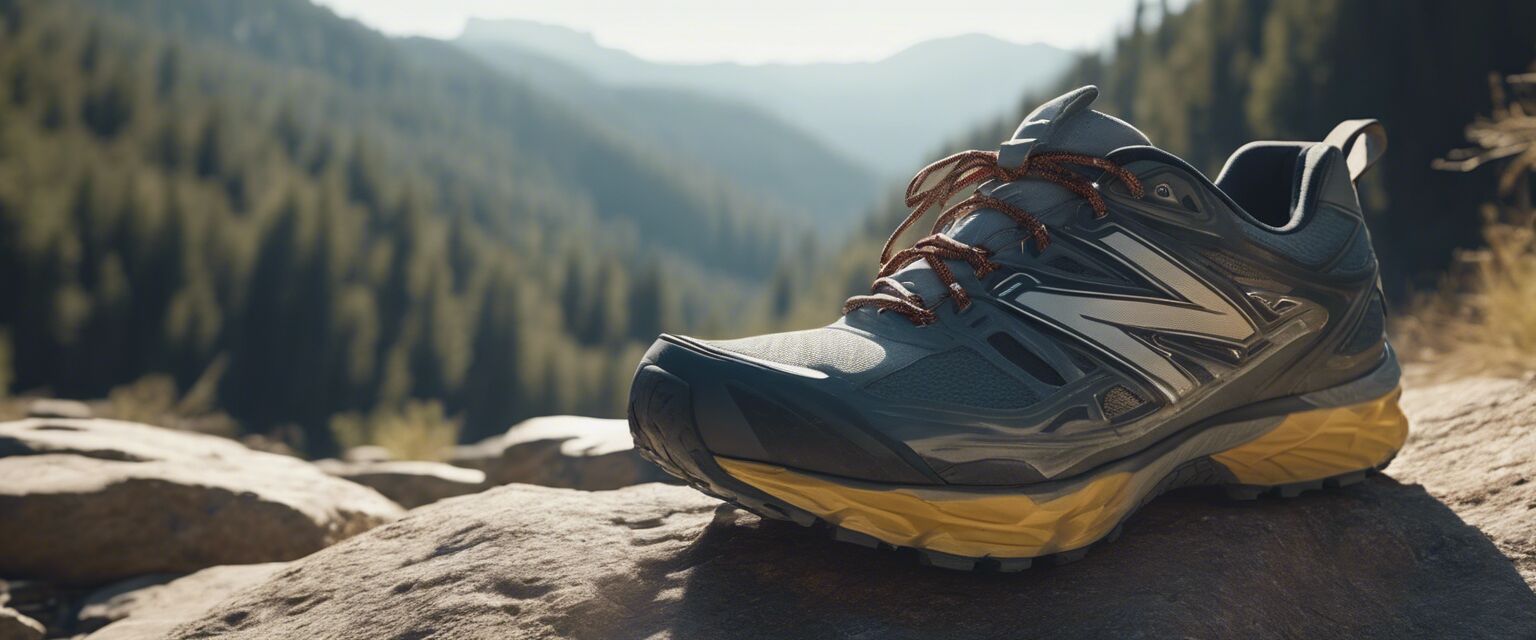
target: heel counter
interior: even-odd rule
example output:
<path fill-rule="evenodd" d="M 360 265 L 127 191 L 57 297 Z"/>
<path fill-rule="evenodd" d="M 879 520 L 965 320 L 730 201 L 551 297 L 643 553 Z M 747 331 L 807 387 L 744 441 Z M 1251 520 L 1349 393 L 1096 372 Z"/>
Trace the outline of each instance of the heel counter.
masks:
<path fill-rule="evenodd" d="M 1321 340 L 1317 347 L 1312 360 L 1316 365 L 1293 391 L 1303 392 L 1326 388 L 1356 379 L 1389 364 L 1395 368 L 1395 356 L 1387 339 L 1385 303 L 1379 289 L 1373 288 L 1359 307 L 1359 312 Z"/>
<path fill-rule="evenodd" d="M 1325 159 L 1319 169 L 1319 186 L 1315 194 L 1313 208 L 1319 211 L 1327 209 L 1350 220 L 1353 224 L 1353 232 L 1342 251 L 1335 255 L 1328 269 L 1330 275 L 1338 276 L 1369 273 L 1375 276 L 1378 265 L 1370 232 L 1356 186 L 1345 158 L 1337 149 L 1326 147 Z"/>
<path fill-rule="evenodd" d="M 1306 149 L 1296 165 L 1289 224 L 1278 228 L 1250 223 L 1241 226 L 1248 240 L 1297 264 L 1323 275 L 1356 275 L 1376 266 L 1361 206 L 1345 160 L 1338 149 L 1319 143 Z"/>
<path fill-rule="evenodd" d="M 1359 310 L 1334 343 L 1331 365 L 1346 369 L 1363 366 L 1361 361 L 1376 362 L 1387 347 L 1387 312 L 1384 294 L 1380 282 L 1379 264 L 1351 169 L 1344 156 L 1339 150 L 1329 147 L 1327 164 L 1317 198 L 1318 208 L 1326 207 L 1352 220 L 1355 229 L 1343 248 L 1326 267 L 1326 274 L 1345 282 L 1356 281 L 1358 294 L 1363 301 L 1354 307 Z"/>
<path fill-rule="evenodd" d="M 1334 352 L 1336 358 L 1342 357 L 1353 359 L 1374 349 L 1385 349 L 1387 344 L 1386 321 L 1386 311 L 1383 297 L 1379 288 L 1371 291 L 1369 299 L 1351 329 L 1339 343 Z"/>

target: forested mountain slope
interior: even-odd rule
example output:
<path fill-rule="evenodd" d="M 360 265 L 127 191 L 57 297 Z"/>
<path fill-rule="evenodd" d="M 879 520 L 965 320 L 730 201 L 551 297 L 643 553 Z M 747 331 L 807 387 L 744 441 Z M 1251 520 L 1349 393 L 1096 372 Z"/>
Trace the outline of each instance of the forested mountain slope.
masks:
<path fill-rule="evenodd" d="M 190 3 L 178 0 L 104 0 L 93 4 L 171 36 L 249 56 L 270 67 L 269 85 L 250 80 L 202 90 L 235 99 L 272 101 L 286 95 L 306 117 L 344 119 L 363 125 L 370 138 L 380 138 L 380 157 L 426 167 L 428 180 L 443 194 L 461 190 L 504 192 L 528 200 L 554 200 L 530 211 L 541 220 L 574 220 L 574 226 L 588 226 L 582 215 L 630 227 L 642 242 L 672 249 L 686 248 L 691 259 L 744 274 L 762 273 L 762 259 L 773 256 L 774 220 L 784 212 L 766 209 L 728 185 L 669 155 L 665 148 L 647 148 L 603 122 L 585 118 L 444 43 L 423 39 L 392 40 L 308 3 L 295 0 L 220 0 Z M 299 76 L 323 84 L 306 93 L 287 93 Z M 471 209 L 483 218 L 497 218 L 498 212 Z"/>
<path fill-rule="evenodd" d="M 13 347 L 14 390 L 45 389 L 62 396 L 95 397 L 146 374 L 170 374 L 184 391 L 201 379 L 216 390 L 216 403 L 254 432 L 294 424 L 291 439 L 315 453 L 332 447 L 328 421 L 343 412 L 385 417 L 422 402 L 464 419 L 466 439 L 500 429 L 518 418 L 551 412 L 615 413 L 639 346 L 663 327 L 686 327 L 733 313 L 785 251 L 785 215 L 621 132 L 574 114 L 445 43 L 391 40 L 298 0 L 158 1 L 0 0 L 0 300 L 0 336 Z"/>

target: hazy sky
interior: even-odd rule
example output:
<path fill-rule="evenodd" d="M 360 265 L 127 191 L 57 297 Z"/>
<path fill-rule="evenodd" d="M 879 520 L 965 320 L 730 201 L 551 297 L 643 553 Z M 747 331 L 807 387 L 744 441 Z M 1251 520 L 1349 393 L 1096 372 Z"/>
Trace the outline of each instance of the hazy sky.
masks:
<path fill-rule="evenodd" d="M 870 60 L 886 56 L 918 41 L 976 31 L 1016 42 L 1043 42 L 1080 50 L 1106 43 L 1115 31 L 1128 26 L 1135 0 L 758 0 L 316 0 L 344 16 L 354 18 L 386 33 L 451 38 L 458 35 L 468 17 L 525 19 L 571 27 L 593 33 L 600 43 L 656 60 L 700 62 L 793 62 Z"/>

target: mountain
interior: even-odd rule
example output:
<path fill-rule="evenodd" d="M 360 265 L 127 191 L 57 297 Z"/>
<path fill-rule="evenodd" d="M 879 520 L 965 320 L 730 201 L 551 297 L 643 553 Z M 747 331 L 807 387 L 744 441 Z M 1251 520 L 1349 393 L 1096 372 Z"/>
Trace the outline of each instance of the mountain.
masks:
<path fill-rule="evenodd" d="M 748 275 L 765 270 L 760 261 L 773 255 L 757 245 L 778 235 L 769 231 L 783 215 L 708 170 L 671 155 L 664 148 L 650 147 L 623 131 L 575 112 L 520 82 L 507 80 L 478 60 L 449 45 L 430 39 L 392 40 L 308 3 L 286 0 L 271 4 L 249 0 L 185 3 L 178 0 L 102 0 L 96 4 L 163 33 L 229 49 L 257 59 L 283 73 L 317 74 L 331 86 L 311 100 L 329 116 L 344 116 L 401 134 L 400 146 L 388 150 L 411 155 L 442 182 L 476 181 L 474 188 L 529 193 L 555 192 L 581 195 L 581 206 L 536 213 L 557 224 L 582 227 L 583 208 L 602 221 L 629 228 L 644 243 L 682 251 L 711 267 Z"/>
<path fill-rule="evenodd" d="M 754 106 L 735 100 L 684 89 L 615 85 L 597 82 L 578 67 L 524 48 L 493 41 L 468 41 L 464 48 L 487 63 L 559 100 L 574 110 L 644 140 L 647 145 L 668 150 L 733 181 L 747 194 L 804 213 L 804 219 L 817 221 L 823 227 L 842 231 L 861 219 L 878 189 L 884 185 L 869 167 L 834 150 L 814 136 Z"/>
<path fill-rule="evenodd" d="M 516 47 L 575 66 L 603 84 L 628 87 L 665 87 L 687 89 L 755 105 L 820 137 L 846 156 L 870 164 L 889 178 L 915 171 L 947 138 L 1014 108 L 1020 94 L 1051 82 L 1074 58 L 1073 53 L 1044 44 L 1019 45 L 985 35 L 965 35 L 923 42 L 877 62 L 745 65 L 730 63 L 702 64 L 672 64 L 653 62 L 598 44 L 591 35 L 556 26 L 516 20 L 470 20 L 457 42 L 470 50 L 495 45 Z"/>
<path fill-rule="evenodd" d="M 475 440 L 528 416 L 555 413 L 619 415 L 628 378 L 644 344 L 663 329 L 698 331 L 710 322 L 751 320 L 751 298 L 808 227 L 795 211 L 760 198 L 674 149 L 577 110 L 443 41 L 389 38 L 301 0 L 0 0 L 0 353 L 10 351 L 7 391 L 45 390 L 64 397 L 131 399 L 169 386 L 169 405 L 225 411 L 249 431 L 272 434 L 311 454 L 335 451 L 334 425 L 409 433 L 463 425 L 462 437 Z"/>

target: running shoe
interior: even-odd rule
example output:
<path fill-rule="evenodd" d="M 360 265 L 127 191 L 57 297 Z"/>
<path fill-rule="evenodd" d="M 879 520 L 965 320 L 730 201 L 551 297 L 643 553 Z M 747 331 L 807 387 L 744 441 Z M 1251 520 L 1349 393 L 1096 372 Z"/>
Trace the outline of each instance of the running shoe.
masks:
<path fill-rule="evenodd" d="M 916 549 L 924 563 L 958 569 L 1020 570 L 1042 557 L 1068 562 L 1109 537 L 1143 504 L 1171 488 L 1215 484 L 1244 499 L 1349 484 L 1386 465 L 1404 443 L 1409 426 L 1398 405 L 1400 369 L 1386 338 L 1378 267 L 1354 183 L 1385 151 L 1385 131 L 1375 120 L 1346 120 L 1321 142 L 1255 141 L 1236 150 L 1214 182 L 1118 118 L 1090 109 L 1098 91 L 1090 85 L 1038 107 L 998 149 L 957 153 L 920 170 L 905 191 L 911 213 L 886 242 L 870 293 L 848 299 L 840 319 L 822 328 L 721 341 L 662 334 L 640 362 L 630 396 L 629 419 L 636 444 L 645 456 L 694 487 L 766 517 L 827 526 L 838 539 L 874 546 Z M 903 232 L 937 211 L 930 234 L 902 248 Z"/>

